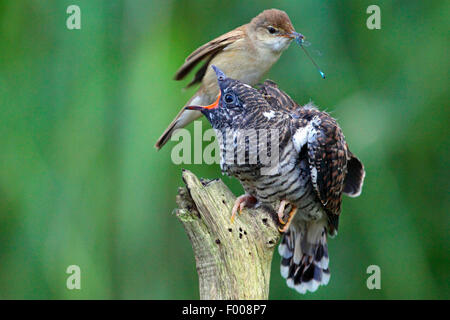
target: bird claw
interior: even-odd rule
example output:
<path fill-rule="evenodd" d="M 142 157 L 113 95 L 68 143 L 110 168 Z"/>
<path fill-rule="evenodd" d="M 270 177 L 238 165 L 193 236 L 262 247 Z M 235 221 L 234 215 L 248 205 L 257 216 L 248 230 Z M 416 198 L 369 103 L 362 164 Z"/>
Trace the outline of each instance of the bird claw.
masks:
<path fill-rule="evenodd" d="M 257 202 L 257 199 L 251 195 L 247 194 L 246 194 L 239 196 L 236 200 L 232 210 L 231 223 L 234 223 L 235 218 L 237 212 L 242 213 L 242 211 L 245 207 L 250 208 L 254 207 Z"/>
<path fill-rule="evenodd" d="M 279 232 L 283 233 L 287 231 L 289 227 L 291 222 L 297 211 L 297 207 L 291 204 L 293 209 L 289 212 L 287 221 L 283 221 L 284 211 L 287 203 L 290 203 L 286 200 L 282 200 L 280 203 L 280 206 L 278 210 L 278 220 L 280 224 L 284 225 L 282 228 L 278 227 Z"/>
<path fill-rule="evenodd" d="M 286 204 L 288 203 L 287 200 L 282 200 L 280 203 L 280 205 L 278 211 L 278 219 L 279 223 L 284 225 L 285 223 L 283 219 L 281 218 L 284 216 L 284 212 Z"/>

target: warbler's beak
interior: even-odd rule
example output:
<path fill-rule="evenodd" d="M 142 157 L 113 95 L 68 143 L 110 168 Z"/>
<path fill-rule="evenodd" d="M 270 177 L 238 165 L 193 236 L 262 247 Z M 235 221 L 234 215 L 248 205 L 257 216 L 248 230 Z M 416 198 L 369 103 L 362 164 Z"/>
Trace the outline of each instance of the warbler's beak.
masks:
<path fill-rule="evenodd" d="M 215 102 L 214 103 L 207 106 L 186 106 L 185 108 L 189 110 L 195 110 L 202 111 L 214 109 L 218 107 L 219 105 L 219 103 L 221 95 L 220 92 Z"/>
<path fill-rule="evenodd" d="M 300 33 L 298 33 L 294 31 L 291 32 L 279 35 L 282 37 L 286 37 L 290 39 L 295 39 L 296 41 L 300 41 L 300 42 L 304 40 L 305 38 L 305 36 Z"/>
<path fill-rule="evenodd" d="M 289 38 L 294 39 L 298 41 L 300 40 L 304 40 L 305 38 L 305 36 L 300 33 L 298 33 L 294 31 L 293 31 L 288 34 L 288 36 Z"/>

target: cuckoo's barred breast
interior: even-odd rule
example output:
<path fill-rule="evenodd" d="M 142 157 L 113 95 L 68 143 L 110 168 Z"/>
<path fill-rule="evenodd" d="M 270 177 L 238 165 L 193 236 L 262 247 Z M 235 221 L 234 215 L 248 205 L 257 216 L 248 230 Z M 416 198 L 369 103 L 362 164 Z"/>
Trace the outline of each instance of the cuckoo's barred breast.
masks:
<path fill-rule="evenodd" d="M 299 153 L 290 139 L 286 141 L 281 140 L 276 144 L 270 143 L 270 139 L 261 138 L 261 132 L 266 129 L 251 130 L 231 129 L 227 132 L 233 139 L 232 149 L 225 149 L 225 143 L 221 143 L 221 167 L 223 172 L 240 180 L 245 192 L 254 196 L 263 204 L 275 205 L 281 199 L 285 199 L 299 208 L 296 219 L 302 219 L 307 221 L 321 219 L 325 212 L 313 188 L 310 178 L 310 171 L 308 161 L 306 157 L 306 152 Z M 273 163 L 261 162 L 262 153 L 268 153 L 267 146 L 279 148 L 277 159 L 272 159 Z M 274 165 L 274 171 L 265 173 L 263 169 Z M 227 157 L 231 152 L 234 157 Z M 270 152 L 266 159 L 271 159 Z M 245 135 L 249 139 L 241 138 Z M 241 162 L 238 161 L 241 154 Z"/>

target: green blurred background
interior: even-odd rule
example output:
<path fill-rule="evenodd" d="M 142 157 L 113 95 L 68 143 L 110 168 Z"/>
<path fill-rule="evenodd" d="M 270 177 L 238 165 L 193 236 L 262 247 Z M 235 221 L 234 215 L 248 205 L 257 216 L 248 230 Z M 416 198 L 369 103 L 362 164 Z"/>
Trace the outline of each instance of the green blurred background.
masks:
<path fill-rule="evenodd" d="M 182 166 L 205 178 L 221 177 L 219 165 L 174 165 L 171 160 L 173 142 L 158 152 L 152 147 L 157 138 L 195 90 L 181 90 L 188 81 L 172 81 L 173 74 L 192 50 L 209 40 L 248 21 L 264 9 L 275 7 L 287 11 L 297 31 L 306 35 L 312 44 L 310 52 L 328 76 L 323 81 L 301 50 L 294 43 L 267 75 L 301 104 L 312 100 L 337 118 L 352 150 L 365 164 L 367 173 L 362 196 L 354 199 L 344 198 L 339 236 L 329 241 L 332 277 L 328 286 L 303 296 L 288 288 L 279 273 L 279 256 L 273 259 L 270 299 L 395 299 L 426 298 L 449 299 L 449 104 L 449 34 L 450 2 L 446 1 L 228 1 L 141 1 L 61 0 L 57 1 L 1 0 L 0 10 L 0 298 L 5 299 L 195 299 L 199 297 L 195 264 L 189 241 L 173 212 Z M 66 268 L 73 263 L 81 267 L 81 290 L 66 289 Z M 81 7 L 82 30 L 68 30 L 66 8 L 73 3 Z M 366 8 L 373 3 L 381 7 L 381 30 L 368 30 Z M 368 290 L 366 268 L 373 263 L 381 268 L 381 290 Z M 223 178 L 236 195 L 243 191 L 237 180 Z M 323 55 L 314 55 L 314 49 L 319 49 Z"/>

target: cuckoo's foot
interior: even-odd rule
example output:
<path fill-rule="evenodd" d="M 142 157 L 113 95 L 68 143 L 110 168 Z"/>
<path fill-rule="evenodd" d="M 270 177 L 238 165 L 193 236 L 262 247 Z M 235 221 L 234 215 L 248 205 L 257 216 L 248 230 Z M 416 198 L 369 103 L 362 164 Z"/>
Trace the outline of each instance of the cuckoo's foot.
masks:
<path fill-rule="evenodd" d="M 282 200 L 280 203 L 280 205 L 278 211 L 278 219 L 279 223 L 284 225 L 285 223 L 283 219 L 282 219 L 284 215 L 284 211 L 286 206 L 286 204 L 290 203 L 286 200 Z"/>
<path fill-rule="evenodd" d="M 289 212 L 287 221 L 284 221 L 283 218 L 284 214 L 284 210 L 286 206 L 289 202 L 287 200 L 283 200 L 280 202 L 280 206 L 278 212 L 278 219 L 280 223 L 280 224 L 284 225 L 283 228 L 278 228 L 281 233 L 284 233 L 289 227 L 291 222 L 297 211 L 297 207 L 291 204 L 292 208 L 293 209 Z"/>
<path fill-rule="evenodd" d="M 233 223 L 235 219 L 237 211 L 240 215 L 242 213 L 241 212 L 245 207 L 250 208 L 254 207 L 257 203 L 257 199 L 253 196 L 248 194 L 244 194 L 244 195 L 239 196 L 236 200 L 232 210 L 231 223 Z"/>

